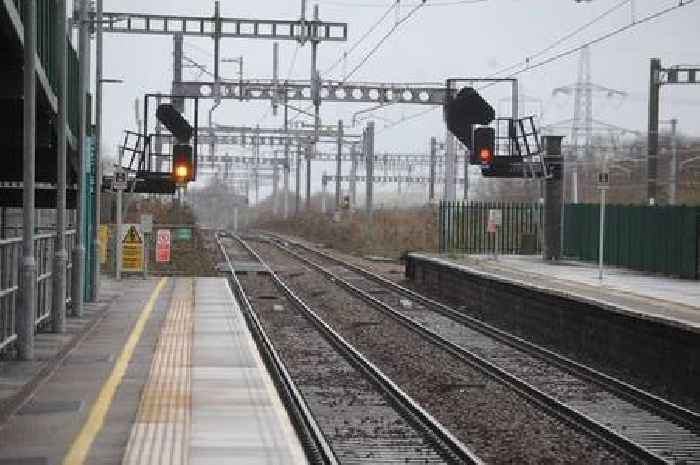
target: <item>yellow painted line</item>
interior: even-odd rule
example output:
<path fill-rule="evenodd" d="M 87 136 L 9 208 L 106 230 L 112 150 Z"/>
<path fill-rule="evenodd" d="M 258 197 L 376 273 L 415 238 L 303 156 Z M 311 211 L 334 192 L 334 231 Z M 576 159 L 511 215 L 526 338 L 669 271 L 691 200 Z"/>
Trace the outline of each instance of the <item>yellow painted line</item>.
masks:
<path fill-rule="evenodd" d="M 156 286 L 143 309 L 130 334 L 109 376 L 103 385 L 91 409 L 88 417 L 80 432 L 73 442 L 62 463 L 64 465 L 83 465 L 85 460 L 96 437 L 101 429 L 118 387 L 125 373 L 136 346 L 144 330 L 146 323 L 154 308 L 157 299 L 168 278 L 162 278 Z"/>

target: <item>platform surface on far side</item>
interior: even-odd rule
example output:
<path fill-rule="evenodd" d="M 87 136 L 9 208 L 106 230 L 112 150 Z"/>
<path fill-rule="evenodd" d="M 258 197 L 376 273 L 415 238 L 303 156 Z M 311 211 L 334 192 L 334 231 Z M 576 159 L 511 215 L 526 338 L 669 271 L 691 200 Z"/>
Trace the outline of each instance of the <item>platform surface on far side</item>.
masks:
<path fill-rule="evenodd" d="M 497 260 L 492 257 L 471 255 L 452 257 L 431 254 L 413 253 L 413 257 L 448 267 L 452 267 L 486 277 L 565 297 L 594 303 L 611 310 L 700 332 L 700 282 L 661 276 L 619 268 L 604 268 L 603 280 L 599 280 L 597 265 L 575 261 L 544 261 L 538 256 L 498 256 Z"/>
<path fill-rule="evenodd" d="M 195 286 L 195 310 L 192 366 L 192 428 L 191 449 L 192 465 L 231 463 L 250 464 L 301 464 L 306 462 L 301 446 L 245 322 L 244 317 L 224 278 L 197 278 Z"/>
<path fill-rule="evenodd" d="M 223 278 L 178 279 L 169 315 L 162 327 L 147 385 L 142 394 L 138 417 L 132 429 L 123 465 L 170 464 L 206 465 L 230 463 L 241 464 L 290 465 L 307 463 L 301 446 L 272 381 L 259 355 L 240 308 Z"/>

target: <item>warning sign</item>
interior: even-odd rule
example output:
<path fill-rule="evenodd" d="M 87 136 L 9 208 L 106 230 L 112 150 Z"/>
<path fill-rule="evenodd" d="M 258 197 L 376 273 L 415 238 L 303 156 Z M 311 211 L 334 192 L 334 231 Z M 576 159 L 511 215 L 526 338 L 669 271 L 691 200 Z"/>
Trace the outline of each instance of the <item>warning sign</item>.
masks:
<path fill-rule="evenodd" d="M 143 271 L 144 257 L 144 242 L 140 224 L 124 224 L 122 227 L 121 241 L 122 239 L 122 271 L 127 272 L 139 272 Z"/>
<path fill-rule="evenodd" d="M 107 260 L 107 251 L 109 239 L 109 231 L 108 226 L 103 224 L 99 226 L 98 235 L 98 250 L 99 254 L 100 264 L 104 265 Z"/>
<path fill-rule="evenodd" d="M 489 212 L 488 223 L 487 228 L 487 232 L 491 233 L 495 233 L 498 227 L 502 226 L 502 211 L 498 209 L 490 209 Z"/>
<path fill-rule="evenodd" d="M 156 250 L 156 261 L 159 263 L 166 263 L 170 262 L 171 250 L 171 234 L 169 229 L 160 229 L 157 231 Z"/>

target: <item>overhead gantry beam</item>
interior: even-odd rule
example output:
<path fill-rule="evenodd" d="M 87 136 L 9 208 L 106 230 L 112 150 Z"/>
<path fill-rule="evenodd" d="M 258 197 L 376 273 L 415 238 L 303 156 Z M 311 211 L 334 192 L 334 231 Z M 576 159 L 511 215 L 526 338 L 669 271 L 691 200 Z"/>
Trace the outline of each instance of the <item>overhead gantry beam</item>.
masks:
<path fill-rule="evenodd" d="M 421 176 L 372 176 L 373 183 L 389 183 L 426 184 L 430 183 L 431 179 L 429 177 Z M 338 177 L 327 175 L 322 177 L 322 181 L 324 184 L 330 182 L 335 182 Z M 353 179 L 357 182 L 363 183 L 367 181 L 367 176 L 357 176 Z M 341 182 L 347 182 L 351 180 L 352 176 L 341 176 L 340 178 Z M 455 180 L 457 184 L 464 184 L 464 178 L 459 178 Z M 436 178 L 436 182 L 440 182 L 444 181 L 444 178 Z"/>
<path fill-rule="evenodd" d="M 212 157 L 207 155 L 198 155 L 199 162 L 204 163 L 217 163 L 250 164 L 258 163 L 267 164 L 284 164 L 284 157 L 266 157 L 221 155 Z M 431 160 L 429 156 L 418 154 L 395 154 L 381 155 L 381 154 L 374 157 L 375 164 L 385 164 L 398 163 L 415 164 L 417 165 L 430 163 Z M 330 162 L 337 161 L 337 154 L 331 153 L 316 153 L 312 159 L 314 161 Z M 359 163 L 364 163 L 365 159 L 361 154 L 357 154 L 354 158 L 352 154 L 344 153 L 340 156 L 342 161 L 352 161 L 354 159 Z M 444 157 L 436 157 L 435 163 L 439 165 L 444 163 Z"/>
<path fill-rule="evenodd" d="M 404 104 L 430 105 L 434 106 L 443 105 L 447 91 L 443 84 L 435 83 L 374 83 L 327 81 L 320 81 L 320 99 L 325 102 Z M 264 79 L 253 79 L 233 82 L 221 82 L 217 91 L 215 82 L 197 82 L 193 81 L 173 82 L 172 95 L 187 97 L 258 100 L 269 100 L 284 101 L 286 96 L 286 101 L 312 101 L 312 81 L 288 81 L 280 82 Z"/>
<path fill-rule="evenodd" d="M 113 33 L 163 35 L 181 34 L 185 36 L 202 37 L 237 38 L 306 41 L 324 42 L 325 41 L 338 42 L 347 41 L 347 23 L 306 20 L 283 20 L 235 18 L 149 14 L 110 12 L 104 12 L 103 17 L 103 31 Z"/>

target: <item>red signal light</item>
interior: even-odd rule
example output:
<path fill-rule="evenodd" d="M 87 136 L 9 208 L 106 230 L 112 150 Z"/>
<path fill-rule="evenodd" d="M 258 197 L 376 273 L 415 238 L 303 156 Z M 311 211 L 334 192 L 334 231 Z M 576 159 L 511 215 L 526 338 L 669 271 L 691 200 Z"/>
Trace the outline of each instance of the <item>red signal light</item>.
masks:
<path fill-rule="evenodd" d="M 487 148 L 481 148 L 480 152 L 479 153 L 479 157 L 482 163 L 486 163 L 490 162 L 493 156 L 492 152 Z"/>

